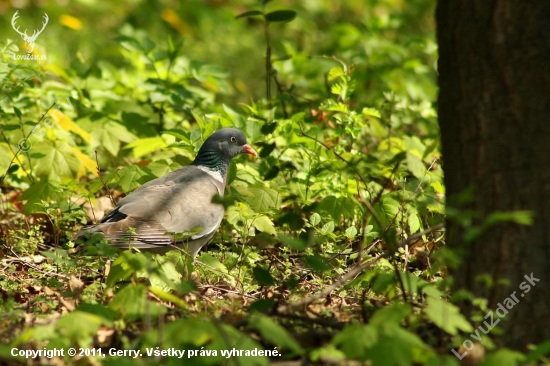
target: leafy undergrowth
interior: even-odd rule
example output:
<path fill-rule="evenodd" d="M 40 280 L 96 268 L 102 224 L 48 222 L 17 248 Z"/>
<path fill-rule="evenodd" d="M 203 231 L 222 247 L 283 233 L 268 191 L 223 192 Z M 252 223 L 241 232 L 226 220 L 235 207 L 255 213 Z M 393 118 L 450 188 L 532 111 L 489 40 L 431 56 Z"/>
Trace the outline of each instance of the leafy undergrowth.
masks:
<path fill-rule="evenodd" d="M 261 6 L 241 13 L 221 7 L 200 13 L 183 4 L 178 12 L 196 14 L 199 29 L 235 37 L 229 48 L 215 38 L 178 41 L 188 28 L 176 11 L 164 9 L 159 17 L 172 28 L 168 30 L 139 22 L 160 10 L 155 7 L 133 8 L 132 21 L 117 23 L 101 22 L 105 9 L 88 14 L 111 39 L 99 40 L 93 32 L 81 40 L 86 53 L 72 52 L 70 41 L 55 49 L 68 60 L 57 58 L 53 46 L 48 51 L 52 62 L 28 62 L 10 57 L 21 52 L 18 41 L 3 42 L 0 69 L 0 114 L 1 118 L 0 169 L 1 179 L 0 360 L 14 364 L 193 364 L 262 365 L 272 363 L 297 364 L 458 365 L 453 349 L 473 362 L 484 356 L 459 347 L 474 328 L 449 300 L 468 298 L 468 294 L 451 294 L 445 268 L 458 262 L 458 256 L 444 247 L 444 190 L 440 160 L 438 127 L 433 102 L 436 96 L 433 31 L 418 25 L 431 17 L 431 5 L 421 1 L 410 9 L 377 1 L 378 7 L 368 7 L 361 1 L 319 3 L 319 8 L 282 9 L 261 0 Z M 225 221 L 213 239 L 193 263 L 181 250 L 161 256 L 129 251 L 118 253 L 100 241 L 83 249 L 71 240 L 82 226 L 98 222 L 114 203 L 141 184 L 191 162 L 206 136 L 226 125 L 240 128 L 259 152 L 259 159 L 235 158 L 228 172 Z M 215 53 L 215 59 L 235 69 L 254 49 L 258 62 L 232 72 L 189 56 Z M 243 97 L 245 80 L 255 86 L 266 83 L 266 98 Z M 498 351 L 484 360 L 498 365 L 502 357 L 523 357 L 510 351 Z M 79 19 L 60 14 L 63 26 L 76 31 Z M 489 338 L 483 335 L 481 350 L 494 348 Z M 41 357 L 23 357 L 25 351 L 42 351 Z M 233 72 L 250 79 L 230 79 Z M 65 352 L 51 358 L 53 348 Z M 46 51 L 37 43 L 36 53 Z M 51 34 L 61 31 L 52 24 Z"/>

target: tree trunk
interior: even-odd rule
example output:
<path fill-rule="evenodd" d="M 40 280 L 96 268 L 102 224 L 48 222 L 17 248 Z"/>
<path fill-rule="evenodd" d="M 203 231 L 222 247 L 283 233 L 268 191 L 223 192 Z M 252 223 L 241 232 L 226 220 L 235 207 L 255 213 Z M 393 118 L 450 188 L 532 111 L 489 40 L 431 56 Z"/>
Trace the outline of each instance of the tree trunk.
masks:
<path fill-rule="evenodd" d="M 463 253 L 461 265 L 453 273 L 456 289 L 467 289 L 477 297 L 486 297 L 492 310 L 514 293 L 519 301 L 497 325 L 503 329 L 503 335 L 496 339 L 498 345 L 524 350 L 527 344 L 536 344 L 550 339 L 550 65 L 550 0 L 439 0 L 436 17 L 439 48 L 439 122 L 441 131 L 446 190 L 448 207 L 472 210 L 478 215 L 472 225 L 481 225 L 489 214 L 499 211 L 530 210 L 534 216 L 533 226 L 527 226 L 506 222 L 492 227 L 469 243 L 464 240 L 465 228 L 454 221 L 448 223 L 447 244 Z M 527 292 L 519 286 L 532 274 L 539 281 Z M 460 203 L 459 196 L 469 189 L 471 193 L 469 201 Z M 486 274 L 494 281 L 492 288 L 478 278 Z M 472 309 L 464 304 L 463 309 L 468 313 Z M 507 285 L 501 283 L 502 278 L 510 281 Z"/>

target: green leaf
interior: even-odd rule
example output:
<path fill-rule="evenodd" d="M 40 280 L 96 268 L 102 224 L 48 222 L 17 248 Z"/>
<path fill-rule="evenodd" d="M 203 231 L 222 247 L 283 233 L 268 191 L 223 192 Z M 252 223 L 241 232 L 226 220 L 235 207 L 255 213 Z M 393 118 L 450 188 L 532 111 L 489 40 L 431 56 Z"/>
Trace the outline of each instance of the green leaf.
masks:
<path fill-rule="evenodd" d="M 259 266 L 257 266 L 253 268 L 253 275 L 260 285 L 265 286 L 272 286 L 276 283 L 275 282 L 269 271 Z"/>
<path fill-rule="evenodd" d="M 69 177 L 74 177 L 76 172 L 80 169 L 81 164 L 69 145 L 65 142 L 55 141 L 40 141 L 33 145 L 32 150 L 41 154 L 35 163 L 37 176 L 46 176 L 50 179 L 57 179 Z"/>
<path fill-rule="evenodd" d="M 134 253 L 130 251 L 124 251 L 113 262 L 108 276 L 106 282 L 107 287 L 113 287 L 118 281 L 128 279 L 133 274 L 147 269 L 149 260 L 143 253 Z"/>
<path fill-rule="evenodd" d="M 235 17 L 237 19 L 241 18 L 250 17 L 256 16 L 263 15 L 263 12 L 256 10 L 252 10 L 254 11 L 248 11 L 240 14 Z"/>
<path fill-rule="evenodd" d="M 278 239 L 284 244 L 293 250 L 302 251 L 306 249 L 307 245 L 306 241 L 299 238 L 294 238 L 284 234 L 280 233 L 278 235 Z"/>
<path fill-rule="evenodd" d="M 273 151 L 276 147 L 276 144 L 274 143 L 270 143 L 272 144 L 267 144 L 264 146 L 262 148 L 259 154 L 260 158 L 265 158 L 269 156 Z"/>
<path fill-rule="evenodd" d="M 383 329 L 387 336 L 382 337 L 374 346 L 367 351 L 367 358 L 371 360 L 373 365 L 399 365 L 406 366 L 416 364 L 423 359 L 422 353 L 431 353 L 431 350 L 425 346 L 420 338 L 414 334 L 394 324 Z"/>
<path fill-rule="evenodd" d="M 76 310 L 61 317 L 55 326 L 56 330 L 61 335 L 68 338 L 74 342 L 91 339 L 96 334 L 98 330 L 104 322 L 102 318 L 96 315 L 89 313 Z"/>
<path fill-rule="evenodd" d="M 473 330 L 473 328 L 470 323 L 466 320 L 457 307 L 438 298 L 428 297 L 427 302 L 428 304 L 424 311 L 427 317 L 432 321 L 440 328 L 450 334 L 455 336 L 460 329 L 465 332 L 469 332 Z"/>
<path fill-rule="evenodd" d="M 331 343 L 343 351 L 349 359 L 359 359 L 363 361 L 366 360 L 366 350 L 374 345 L 378 338 L 378 333 L 376 328 L 371 326 L 359 324 L 352 324 L 346 326 L 343 330 L 336 334 L 336 336 L 332 339 Z"/>
<path fill-rule="evenodd" d="M 507 349 L 501 349 L 490 355 L 479 365 L 482 366 L 516 366 L 522 364 L 526 356 L 519 352 Z"/>
<path fill-rule="evenodd" d="M 393 324 L 399 326 L 404 318 L 412 312 L 411 305 L 405 304 L 392 303 L 392 304 L 380 309 L 375 312 L 370 321 L 371 325 L 379 327 L 382 327 L 386 324 Z M 394 277 L 393 275 L 390 276 Z"/>
<path fill-rule="evenodd" d="M 176 137 L 179 140 L 183 141 L 190 145 L 192 144 L 192 142 L 190 138 L 190 133 L 182 130 L 176 129 L 168 129 L 170 130 L 165 130 L 161 133 L 166 134 Z"/>
<path fill-rule="evenodd" d="M 320 234 L 326 235 L 330 234 L 334 231 L 335 227 L 335 224 L 332 220 L 324 225 L 323 226 L 320 231 L 322 233 Z"/>
<path fill-rule="evenodd" d="M 310 224 L 313 226 L 314 226 L 318 225 L 321 221 L 321 216 L 317 213 L 313 213 L 309 219 Z"/>
<path fill-rule="evenodd" d="M 275 227 L 272 221 L 265 215 L 260 215 L 255 218 L 254 219 L 252 225 L 257 229 L 265 233 L 271 234 L 272 235 L 276 235 L 276 232 Z"/>
<path fill-rule="evenodd" d="M 131 191 L 140 185 L 154 178 L 150 173 L 149 169 L 136 165 L 128 165 L 116 172 L 118 179 L 118 183 L 122 190 L 127 193 Z"/>
<path fill-rule="evenodd" d="M 355 226 L 351 226 L 346 229 L 344 234 L 348 239 L 352 239 L 356 236 L 358 232 L 356 227 Z"/>
<path fill-rule="evenodd" d="M 134 157 L 138 158 L 156 151 L 168 146 L 168 145 L 164 138 L 160 137 L 153 137 L 147 138 L 139 139 L 127 145 L 126 145 L 125 149 L 133 149 L 133 153 Z"/>
<path fill-rule="evenodd" d="M 529 353 L 524 361 L 526 363 L 534 362 L 537 361 L 542 360 L 543 357 L 549 355 L 550 353 L 550 341 L 547 341 L 534 347 L 536 348 Z"/>
<path fill-rule="evenodd" d="M 406 156 L 407 164 L 409 170 L 416 178 L 421 179 L 423 178 L 426 173 L 427 169 L 425 165 L 421 159 L 417 156 L 414 154 L 407 152 Z"/>
<path fill-rule="evenodd" d="M 25 204 L 25 213 L 29 214 L 35 212 L 42 207 L 41 202 L 56 201 L 62 201 L 65 197 L 66 192 L 56 184 L 45 179 L 41 179 L 40 181 L 32 185 L 19 197 L 19 201 L 27 201 Z"/>
<path fill-rule="evenodd" d="M 289 10 L 278 10 L 280 11 L 275 11 L 265 14 L 265 19 L 269 22 L 289 22 L 293 20 L 296 16 L 297 15 L 295 11 Z"/>
<path fill-rule="evenodd" d="M 2 125 L 1 128 L 4 131 L 11 131 L 18 130 L 22 127 L 20 125 L 16 124 L 8 124 L 6 125 Z"/>
<path fill-rule="evenodd" d="M 16 164 L 13 165 L 8 169 L 6 174 L 9 174 L 7 175 L 14 173 L 18 170 L 19 170 L 20 166 Z"/>
<path fill-rule="evenodd" d="M 206 265 L 206 267 L 205 268 L 219 272 L 222 274 L 227 274 L 229 273 L 226 266 L 223 264 L 216 258 L 210 254 L 206 253 L 202 253 L 196 260 L 198 262 Z"/>
<path fill-rule="evenodd" d="M 120 149 L 121 142 L 129 142 L 135 140 L 136 136 L 129 132 L 126 127 L 116 122 L 112 121 L 108 121 L 95 128 L 91 134 L 100 146 L 102 146 L 110 153 L 116 157 Z"/>
<path fill-rule="evenodd" d="M 278 124 L 275 120 L 274 122 L 263 125 L 262 124 L 261 130 L 262 134 L 266 135 L 274 132 Z"/>
<path fill-rule="evenodd" d="M 170 293 L 166 292 L 159 288 L 153 286 L 149 286 L 149 291 L 158 297 L 162 300 L 168 302 L 170 302 L 184 309 L 186 309 L 189 307 L 187 303 L 179 297 Z"/>
<path fill-rule="evenodd" d="M 316 254 L 317 255 L 306 256 L 305 255 L 304 260 L 308 267 L 312 269 L 316 272 L 321 274 L 322 273 L 330 270 L 332 268 L 331 267 L 326 260 L 326 259 Z"/>
<path fill-rule="evenodd" d="M 328 74 L 328 79 L 329 81 L 333 81 L 342 77 L 345 76 L 344 69 L 340 66 L 336 66 L 331 69 L 330 70 Z"/>
<path fill-rule="evenodd" d="M 117 317 L 117 313 L 113 311 L 107 307 L 101 304 L 82 303 L 78 305 L 76 310 L 79 311 L 92 314 L 101 317 L 103 324 L 108 327 L 112 326 L 113 322 Z"/>
<path fill-rule="evenodd" d="M 320 203 L 318 207 L 319 210 L 326 212 L 331 215 L 334 221 L 340 221 L 342 215 L 346 217 L 350 218 L 354 217 L 356 205 L 352 199 L 345 197 L 338 197 L 331 195 L 324 198 Z"/>
<path fill-rule="evenodd" d="M 417 208 L 409 207 L 408 211 L 409 213 L 407 223 L 408 221 L 409 231 L 410 229 L 410 234 L 413 234 L 420 230 L 422 226 L 421 219 L 416 209 Z"/>
<path fill-rule="evenodd" d="M 165 309 L 155 302 L 149 301 L 146 299 L 147 287 L 142 284 L 135 284 L 131 283 L 119 290 L 109 304 L 109 308 L 110 308 L 121 313 L 126 320 L 133 321 L 142 318 L 147 315 L 156 318 L 161 314 L 165 313 Z"/>
<path fill-rule="evenodd" d="M 267 187 L 259 186 L 250 187 L 240 190 L 243 195 L 247 196 L 247 201 L 252 209 L 258 213 L 262 213 L 267 211 L 273 208 L 279 208 L 281 201 L 280 193 L 276 190 Z"/>
<path fill-rule="evenodd" d="M 507 222 L 511 222 L 522 225 L 532 225 L 533 221 L 533 211 L 526 211 L 517 210 L 519 211 L 501 212 L 495 212 L 490 214 L 486 219 L 484 225 L 491 226 L 500 223 Z"/>
<path fill-rule="evenodd" d="M 380 111 L 374 108 L 370 108 L 366 107 L 364 109 L 363 107 L 362 113 L 366 116 L 381 118 L 381 116 Z"/>
<path fill-rule="evenodd" d="M 288 349 L 298 355 L 302 355 L 304 351 L 297 341 L 292 336 L 287 330 L 265 315 L 258 313 L 253 313 L 248 324 L 259 332 L 264 339 L 280 348 Z"/>
<path fill-rule="evenodd" d="M 19 119 L 21 119 L 22 115 L 22 112 L 17 107 L 13 107 L 14 112 L 18 118 Z"/>
<path fill-rule="evenodd" d="M 135 270 L 131 268 L 125 260 L 121 254 L 112 264 L 109 273 L 106 280 L 106 286 L 111 289 L 117 282 L 121 280 L 125 280 L 131 277 Z"/>

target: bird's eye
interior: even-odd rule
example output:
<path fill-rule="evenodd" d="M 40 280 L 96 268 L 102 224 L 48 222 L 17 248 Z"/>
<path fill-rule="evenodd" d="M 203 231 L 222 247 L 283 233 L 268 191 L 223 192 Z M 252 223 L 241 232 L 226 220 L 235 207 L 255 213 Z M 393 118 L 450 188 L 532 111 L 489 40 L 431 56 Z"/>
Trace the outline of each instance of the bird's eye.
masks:
<path fill-rule="evenodd" d="M 236 143 L 237 139 L 236 141 L 236 137 L 232 136 L 230 139 L 230 140 L 232 143 Z"/>

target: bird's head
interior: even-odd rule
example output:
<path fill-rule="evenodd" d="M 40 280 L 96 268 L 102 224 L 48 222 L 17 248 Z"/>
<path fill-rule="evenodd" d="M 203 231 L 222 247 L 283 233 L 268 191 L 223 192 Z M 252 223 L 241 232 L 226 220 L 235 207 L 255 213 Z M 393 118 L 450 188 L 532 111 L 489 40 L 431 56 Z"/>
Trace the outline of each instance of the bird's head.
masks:
<path fill-rule="evenodd" d="M 219 151 L 224 159 L 229 160 L 240 153 L 246 153 L 257 157 L 256 151 L 251 146 L 247 144 L 247 140 L 244 134 L 240 130 L 233 128 L 224 128 L 215 132 L 207 138 L 199 151 L 199 157 L 202 151 L 210 150 Z"/>

